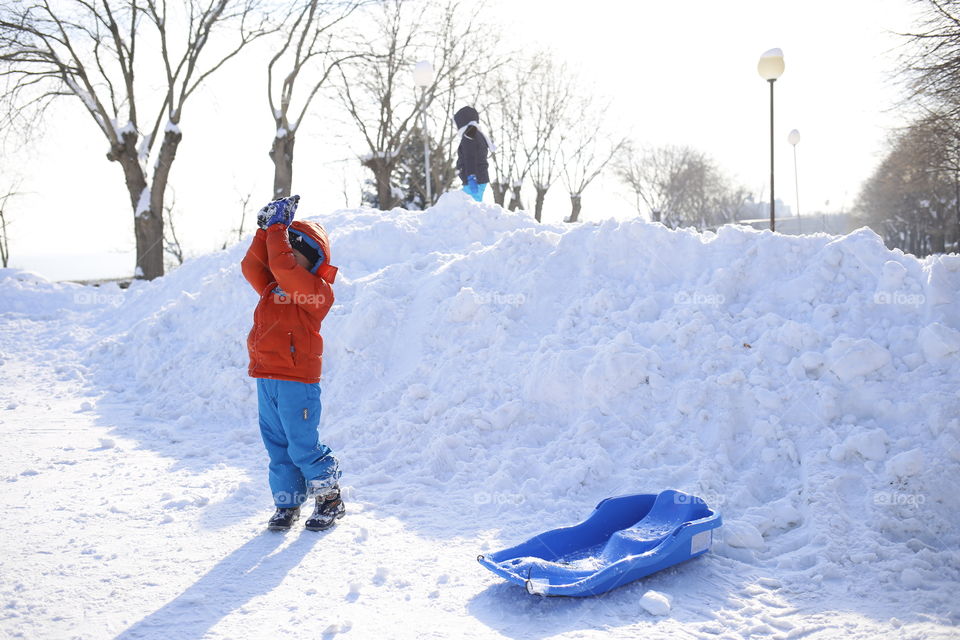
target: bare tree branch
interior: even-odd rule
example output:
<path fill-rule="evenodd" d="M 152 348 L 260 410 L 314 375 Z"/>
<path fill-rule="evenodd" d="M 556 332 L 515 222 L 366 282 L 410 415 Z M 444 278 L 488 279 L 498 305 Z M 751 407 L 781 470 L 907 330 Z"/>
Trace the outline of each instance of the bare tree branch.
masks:
<path fill-rule="evenodd" d="M 259 9 L 259 0 L 186 0 L 169 14 L 166 0 L 58 0 L 9 0 L 0 7 L 0 75 L 6 82 L 0 97 L 4 107 L 2 124 L 24 122 L 25 111 L 40 115 L 56 96 L 71 95 L 79 99 L 108 142 L 107 158 L 121 166 L 133 213 L 137 250 L 137 276 L 151 278 L 163 274 L 163 231 L 164 193 L 182 135 L 179 128 L 185 102 L 200 84 L 253 41 L 276 30 L 268 14 Z M 146 52 L 154 58 L 141 61 L 137 56 L 137 35 L 147 26 L 155 28 L 159 45 Z M 159 93 L 152 85 L 154 77 L 138 83 L 135 70 L 142 66 L 162 68 L 165 81 Z M 141 113 L 152 113 L 150 129 L 143 129 L 139 120 Z M 218 43 L 212 50 L 220 52 L 208 62 L 206 52 L 215 35 Z"/>
<path fill-rule="evenodd" d="M 290 195 L 292 188 L 294 149 L 297 132 L 314 98 L 335 71 L 348 61 L 366 55 L 355 50 L 359 47 L 360 36 L 350 29 L 347 21 L 360 7 L 369 4 L 371 0 L 297 0 L 284 20 L 282 45 L 269 61 L 267 67 L 267 92 L 271 115 L 275 125 L 275 134 L 269 154 L 274 165 L 273 197 L 278 198 Z M 300 86 L 306 86 L 306 96 L 301 98 L 302 104 L 291 112 L 298 83 L 303 76 Z M 275 81 L 275 72 L 282 63 L 285 69 L 278 87 Z"/>

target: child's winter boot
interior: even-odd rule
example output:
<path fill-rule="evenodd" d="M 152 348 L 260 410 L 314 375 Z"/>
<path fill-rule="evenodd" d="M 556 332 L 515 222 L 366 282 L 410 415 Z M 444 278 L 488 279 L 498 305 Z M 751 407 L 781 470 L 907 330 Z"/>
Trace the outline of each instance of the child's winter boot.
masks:
<path fill-rule="evenodd" d="M 315 488 L 311 486 L 311 493 L 315 496 L 316 504 L 314 512 L 305 522 L 305 529 L 312 531 L 318 531 L 325 530 L 333 526 L 337 520 L 343 517 L 345 513 L 345 507 L 341 498 L 339 486 L 335 485 Z"/>
<path fill-rule="evenodd" d="M 300 507 L 290 508 L 286 508 L 278 507 L 275 513 L 270 519 L 268 523 L 268 529 L 272 531 L 285 531 L 290 529 L 293 523 L 299 519 L 300 515 Z"/>

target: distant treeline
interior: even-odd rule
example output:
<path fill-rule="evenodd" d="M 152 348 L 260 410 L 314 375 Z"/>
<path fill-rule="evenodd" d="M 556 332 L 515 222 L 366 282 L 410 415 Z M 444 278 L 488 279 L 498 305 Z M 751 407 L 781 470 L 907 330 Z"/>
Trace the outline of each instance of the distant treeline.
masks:
<path fill-rule="evenodd" d="M 860 220 L 881 234 L 888 246 L 919 256 L 937 253 L 960 251 L 960 0 L 917 0 L 923 9 L 915 30 L 903 35 L 908 39 L 900 73 L 907 91 L 903 106 L 912 114 L 911 124 L 891 136 L 888 152 L 861 190 L 855 212 Z"/>

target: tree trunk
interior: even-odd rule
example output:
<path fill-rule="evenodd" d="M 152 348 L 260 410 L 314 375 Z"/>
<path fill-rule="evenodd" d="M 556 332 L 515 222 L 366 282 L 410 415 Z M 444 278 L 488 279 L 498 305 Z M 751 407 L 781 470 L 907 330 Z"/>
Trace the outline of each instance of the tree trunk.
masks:
<path fill-rule="evenodd" d="M 495 203 L 502 207 L 504 206 L 506 194 L 508 189 L 508 184 L 497 182 L 491 182 L 490 186 L 493 192 Z"/>
<path fill-rule="evenodd" d="M 536 189 L 535 214 L 535 218 L 538 223 L 542 221 L 542 213 L 546 192 L 547 194 L 547 188 L 537 186 Z"/>
<path fill-rule="evenodd" d="M 955 243 L 953 247 L 954 252 L 960 252 L 960 172 L 956 171 L 954 172 L 955 188 L 955 203 L 956 221 L 954 239 Z"/>
<path fill-rule="evenodd" d="M 572 211 L 570 216 L 567 222 L 577 222 L 581 211 L 581 194 L 572 194 L 570 195 L 572 206 Z"/>
<path fill-rule="evenodd" d="M 9 250 L 7 230 L 7 225 L 4 212 L 0 208 L 0 260 L 2 260 L 2 267 L 7 269 L 9 260 Z"/>
<path fill-rule="evenodd" d="M 150 245 L 144 255 L 143 278 L 152 279 L 163 275 L 164 271 L 163 258 L 163 207 L 165 192 L 169 177 L 182 135 L 176 123 L 171 121 L 166 128 L 154 169 L 150 193 L 149 215 L 144 217 L 144 224 Z"/>
<path fill-rule="evenodd" d="M 135 277 L 143 279 L 151 279 L 163 274 L 163 261 L 162 216 L 155 215 L 150 211 L 153 198 L 147 186 L 145 173 L 139 161 L 137 146 L 137 133 L 128 131 L 123 134 L 119 143 L 112 146 L 107 155 L 108 160 L 119 163 L 124 173 L 125 182 L 134 215 L 134 228 L 136 244 L 136 266 Z M 157 233 L 157 218 L 159 218 L 159 237 Z M 162 212 L 162 205 L 158 210 Z"/>
<path fill-rule="evenodd" d="M 392 209 L 396 205 L 391 184 L 391 177 L 393 169 L 393 162 L 381 157 L 372 157 L 362 163 L 362 164 L 373 172 L 377 193 L 379 209 L 385 211 Z"/>
<path fill-rule="evenodd" d="M 523 209 L 521 198 L 521 185 L 516 184 L 512 187 L 511 194 L 511 198 L 510 203 L 508 207 L 510 211 L 516 211 L 518 208 Z"/>
<path fill-rule="evenodd" d="M 274 139 L 269 155 L 274 165 L 273 199 L 278 199 L 290 196 L 292 191 L 292 177 L 295 134 L 288 131 L 282 136 L 278 135 Z M 278 134 L 283 129 L 278 125 Z"/>
<path fill-rule="evenodd" d="M 661 222 L 661 211 L 657 209 L 653 209 L 651 213 L 652 213 L 652 221 L 655 222 Z"/>
<path fill-rule="evenodd" d="M 931 235 L 930 233 L 930 245 L 931 253 L 945 253 L 946 237 L 947 230 L 946 227 L 946 218 L 945 218 L 942 225 L 935 229 Z"/>

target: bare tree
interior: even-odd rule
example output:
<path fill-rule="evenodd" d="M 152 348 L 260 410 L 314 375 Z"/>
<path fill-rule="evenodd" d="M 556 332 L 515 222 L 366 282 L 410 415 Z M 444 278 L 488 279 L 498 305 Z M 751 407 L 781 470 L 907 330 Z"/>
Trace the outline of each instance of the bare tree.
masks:
<path fill-rule="evenodd" d="M 248 213 L 249 204 L 254 196 L 250 191 L 246 193 L 238 196 L 240 207 L 240 219 L 238 227 L 231 229 L 227 237 L 222 243 L 221 250 L 225 250 L 234 241 L 238 242 L 242 240 L 246 221 Z"/>
<path fill-rule="evenodd" d="M 489 130 L 498 148 L 491 156 L 491 179 L 490 186 L 493 193 L 495 203 L 503 207 L 506 203 L 506 195 L 514 181 L 513 177 L 517 172 L 517 162 L 522 144 L 520 125 L 522 121 L 516 104 L 519 100 L 519 88 L 513 81 L 512 74 L 506 69 L 492 79 L 480 110 L 486 117 Z"/>
<path fill-rule="evenodd" d="M 564 181 L 570 195 L 572 207 L 571 214 L 565 221 L 570 222 L 578 221 L 582 206 L 582 194 L 589 185 L 627 144 L 627 138 L 612 139 L 605 129 L 606 106 L 597 108 L 590 104 L 588 99 L 583 99 L 571 108 L 571 114 L 576 114 L 577 121 L 566 125 L 568 133 L 561 148 Z"/>
<path fill-rule="evenodd" d="M 244 228 L 249 204 L 252 198 L 252 193 L 248 193 L 240 197 L 241 211 L 240 223 L 236 230 L 238 242 L 243 239 Z"/>
<path fill-rule="evenodd" d="M 267 66 L 268 76 L 267 83 L 270 111 L 275 123 L 275 134 L 269 154 L 274 166 L 273 199 L 291 195 L 293 170 L 294 147 L 298 130 L 313 100 L 339 64 L 364 54 L 355 52 L 357 44 L 348 41 L 345 27 L 348 18 L 363 4 L 370 0 L 297 0 L 290 15 L 285 22 L 285 36 L 282 47 L 272 56 Z M 293 108 L 294 94 L 298 80 L 305 78 L 306 92 L 297 108 Z M 285 73 L 280 73 L 280 66 L 284 66 Z M 282 79 L 276 83 L 277 75 Z"/>
<path fill-rule="evenodd" d="M 897 181 L 892 177 L 898 173 L 894 168 L 912 164 L 914 170 L 922 168 L 937 175 L 933 181 L 939 184 L 938 192 L 947 181 L 953 184 L 953 224 L 947 223 L 948 213 L 939 214 L 949 228 L 943 230 L 939 221 L 933 224 L 931 243 L 935 250 L 944 250 L 951 240 L 956 250 L 960 250 L 960 0 L 914 0 L 921 8 L 914 31 L 902 34 L 906 40 L 901 62 L 901 76 L 908 90 L 901 105 L 914 114 L 913 124 L 893 142 L 889 155 L 870 181 L 864 186 L 861 201 L 871 200 L 869 194 L 881 188 L 879 183 Z M 898 238 L 895 245 L 921 255 L 926 251 L 925 229 L 931 226 L 914 219 L 909 225 L 899 216 L 891 216 L 888 210 L 885 224 L 891 240 Z M 874 203 L 881 211 L 886 208 L 880 203 Z M 932 189 L 932 182 L 928 181 L 925 188 Z M 904 242 L 912 248 L 903 247 Z M 888 173 L 882 178 L 885 168 Z"/>
<path fill-rule="evenodd" d="M 366 144 L 367 150 L 361 157 L 361 163 L 373 172 L 378 206 L 382 209 L 389 209 L 399 202 L 391 179 L 402 149 L 416 127 L 422 108 L 429 108 L 439 96 L 451 94 L 451 87 L 462 87 L 487 67 L 482 62 L 486 32 L 480 23 L 483 3 L 469 3 L 464 0 L 447 0 L 442 4 L 435 2 L 409 2 L 402 0 L 382 0 L 370 17 L 372 27 L 362 50 L 363 56 L 345 64 L 338 65 L 339 76 L 336 89 L 339 98 Z M 418 95 L 412 85 L 412 69 L 419 59 L 431 59 L 435 70 L 433 83 Z"/>
<path fill-rule="evenodd" d="M 712 203 L 713 210 L 712 215 L 713 220 L 709 226 L 715 228 L 723 224 L 736 223 L 742 216 L 751 197 L 750 191 L 744 186 L 739 184 L 733 185 L 728 183 L 720 185 L 713 198 Z"/>
<path fill-rule="evenodd" d="M 945 252 L 948 246 L 956 247 L 958 242 L 956 214 L 960 200 L 960 184 L 953 157 L 953 139 L 943 134 L 944 121 L 936 116 L 913 124 L 893 137 L 888 153 L 863 187 L 857 201 L 856 215 L 880 234 L 888 245 L 919 256 Z"/>
<path fill-rule="evenodd" d="M 10 223 L 8 219 L 6 210 L 9 199 L 21 194 L 17 192 L 15 186 L 11 186 L 3 196 L 0 196 L 0 260 L 3 268 L 7 268 L 9 265 L 10 252 L 8 227 Z"/>
<path fill-rule="evenodd" d="M 534 87 L 528 75 L 535 62 L 522 59 L 505 67 L 490 78 L 488 104 L 486 108 L 491 131 L 498 148 L 492 156 L 493 173 L 491 183 L 495 202 L 503 207 L 506 203 L 506 195 L 510 193 L 509 210 L 522 209 L 522 187 L 530 167 L 526 153 L 525 136 Z"/>
<path fill-rule="evenodd" d="M 408 200 L 429 206 L 444 192 L 452 188 L 458 176 L 456 168 L 456 149 L 459 142 L 458 130 L 453 119 L 453 114 L 464 105 L 478 105 L 485 93 L 485 87 L 510 56 L 506 52 L 498 53 L 496 31 L 485 27 L 477 21 L 473 23 L 464 41 L 456 41 L 456 34 L 465 32 L 459 22 L 464 19 L 459 13 L 458 5 L 451 4 L 439 15 L 434 48 L 429 59 L 444 59 L 449 56 L 443 52 L 453 44 L 463 58 L 458 64 L 458 72 L 447 75 L 445 80 L 437 86 L 435 96 L 426 110 L 427 130 L 419 122 L 412 127 L 407 143 L 400 150 L 398 165 L 402 180 L 408 182 L 400 188 L 406 188 Z M 430 149 L 430 167 L 433 202 L 427 203 L 423 150 L 425 137 Z M 482 124 L 488 119 L 482 107 L 479 111 Z M 485 131 L 489 132 L 489 127 L 481 124 Z"/>
<path fill-rule="evenodd" d="M 629 145 L 616 164 L 616 175 L 634 192 L 638 214 L 647 213 L 652 221 L 661 222 L 671 227 L 692 226 L 701 229 L 714 228 L 722 224 L 736 220 L 746 201 L 748 192 L 744 187 L 732 184 L 723 174 L 714 161 L 703 153 L 689 147 L 665 146 L 643 151 Z"/>
<path fill-rule="evenodd" d="M 565 125 L 569 120 L 568 113 L 574 93 L 570 73 L 565 65 L 555 63 L 548 54 L 540 54 L 532 59 L 529 71 L 529 84 L 532 93 L 526 103 L 526 123 L 524 134 L 524 151 L 527 169 L 536 194 L 535 207 L 535 220 L 541 221 L 546 194 L 560 173 L 560 155 L 567 132 Z"/>
<path fill-rule="evenodd" d="M 410 74 L 419 54 L 423 51 L 423 44 L 416 26 L 424 20 L 427 14 L 427 4 L 421 4 L 414 10 L 402 0 L 389 0 L 380 3 L 371 16 L 370 42 L 363 49 L 365 57 L 354 60 L 352 65 L 337 65 L 339 77 L 336 90 L 353 123 L 359 130 L 367 146 L 367 152 L 361 156 L 361 163 L 373 172 L 378 206 L 382 209 L 391 209 L 396 200 L 391 179 L 398 153 L 419 113 L 421 102 L 413 97 L 412 86 L 408 93 L 404 91 L 410 84 Z M 431 100 L 436 90 L 436 81 L 423 95 L 423 100 Z"/>
<path fill-rule="evenodd" d="M 960 0 L 916 0 L 915 4 L 922 6 L 915 30 L 901 35 L 907 38 L 905 52 L 901 61 L 904 71 L 904 78 L 909 91 L 904 103 L 914 106 L 919 104 L 924 111 L 923 118 L 932 113 L 960 122 Z"/>
<path fill-rule="evenodd" d="M 53 6 L 46 0 L 8 0 L 0 10 L 0 72 L 8 81 L 3 97 L 7 105 L 6 122 L 14 121 L 23 109 L 42 109 L 60 95 L 76 97 L 108 142 L 107 160 L 120 164 L 134 216 L 137 277 L 150 279 L 163 275 L 163 201 L 170 172 L 182 138 L 180 124 L 187 100 L 205 80 L 238 54 L 246 45 L 269 32 L 264 15 L 258 11 L 258 0 L 186 0 L 169 11 L 167 0 L 65 0 Z M 145 82 L 135 71 L 143 67 L 160 70 L 160 91 L 154 90 L 158 78 L 148 76 Z M 137 46 L 141 37 L 147 37 L 144 60 Z M 203 56 L 210 41 L 216 41 L 214 56 Z M 154 29 L 149 35 L 143 33 L 145 23 Z"/>
<path fill-rule="evenodd" d="M 687 166 L 694 161 L 696 152 L 688 147 L 662 147 L 641 153 L 635 146 L 629 146 L 616 166 L 617 176 L 634 192 L 638 214 L 642 214 L 645 205 L 651 221 L 660 222 L 672 219 L 670 213 L 677 210 L 682 199 L 682 182 L 680 178 L 686 171 Z"/>
<path fill-rule="evenodd" d="M 427 111 L 431 149 L 431 173 L 433 200 L 452 187 L 457 178 L 456 163 L 456 149 L 459 142 L 458 131 L 452 115 L 464 105 L 478 105 L 489 81 L 509 60 L 511 53 L 500 49 L 498 30 L 481 21 L 483 3 L 475 7 L 450 2 L 439 15 L 438 22 L 439 28 L 435 28 L 434 47 L 430 59 L 448 61 L 453 68 L 438 85 L 436 94 Z M 481 124 L 486 118 L 485 114 L 481 112 Z M 488 133 L 490 128 L 481 125 Z"/>

